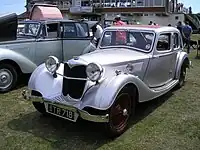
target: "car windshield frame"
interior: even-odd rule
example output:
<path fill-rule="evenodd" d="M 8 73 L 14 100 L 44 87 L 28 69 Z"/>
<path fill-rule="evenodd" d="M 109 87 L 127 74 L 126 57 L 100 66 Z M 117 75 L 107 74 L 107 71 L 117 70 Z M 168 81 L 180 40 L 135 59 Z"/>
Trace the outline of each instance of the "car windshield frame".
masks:
<path fill-rule="evenodd" d="M 39 32 L 40 32 L 41 24 L 40 22 L 20 22 L 18 23 L 17 32 L 17 37 L 28 37 L 26 36 L 31 37 L 37 37 Z M 19 31 L 18 32 L 19 28 L 19 25 L 24 25 L 25 27 L 26 24 L 30 24 L 28 25 L 33 24 L 34 24 L 38 25 L 37 32 L 36 30 L 35 34 L 27 33 L 21 33 L 23 34 L 18 33 Z"/>
<path fill-rule="evenodd" d="M 115 48 L 119 47 L 123 48 L 127 48 L 129 49 L 138 51 L 146 53 L 150 53 L 152 51 L 156 38 L 156 34 L 153 30 L 137 29 L 108 29 L 110 30 L 105 30 L 103 33 L 99 44 L 99 48 L 102 49 Z M 118 31 L 124 31 L 129 34 L 131 33 L 129 32 L 138 32 L 142 34 L 147 33 L 153 34 L 151 45 L 149 49 L 150 50 L 146 50 L 131 46 L 125 45 L 118 45 L 106 46 L 102 46 L 103 39 L 106 33 L 111 32 L 116 32 Z"/>

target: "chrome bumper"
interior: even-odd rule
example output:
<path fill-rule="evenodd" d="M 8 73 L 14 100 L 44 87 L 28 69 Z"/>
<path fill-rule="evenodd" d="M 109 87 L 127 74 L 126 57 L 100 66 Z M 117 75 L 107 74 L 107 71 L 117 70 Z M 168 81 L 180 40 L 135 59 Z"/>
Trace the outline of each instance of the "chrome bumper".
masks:
<path fill-rule="evenodd" d="M 64 105 L 57 102 L 54 102 L 48 101 L 42 98 L 43 97 L 35 96 L 31 95 L 31 91 L 29 90 L 23 90 L 22 95 L 24 99 L 30 102 L 39 102 L 43 103 L 43 102 L 52 104 L 57 106 L 58 107 L 65 109 L 70 110 L 77 113 L 82 119 L 94 122 L 108 122 L 109 120 L 109 116 L 108 114 L 100 116 L 101 115 L 92 115 L 87 112 L 88 111 L 81 110 L 72 106 Z"/>

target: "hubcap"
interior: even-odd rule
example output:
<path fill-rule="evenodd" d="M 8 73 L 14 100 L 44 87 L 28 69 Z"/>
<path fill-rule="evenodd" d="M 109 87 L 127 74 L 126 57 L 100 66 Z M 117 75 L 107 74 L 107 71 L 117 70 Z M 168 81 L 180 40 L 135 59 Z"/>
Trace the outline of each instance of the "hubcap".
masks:
<path fill-rule="evenodd" d="M 123 116 L 127 116 L 128 114 L 128 113 L 127 109 L 124 109 L 123 112 Z"/>
<path fill-rule="evenodd" d="M 5 69 L 0 69 L 0 88 L 3 88 L 4 89 L 8 87 L 12 84 L 13 78 L 13 76 L 11 72 L 9 71 L 11 70 Z"/>

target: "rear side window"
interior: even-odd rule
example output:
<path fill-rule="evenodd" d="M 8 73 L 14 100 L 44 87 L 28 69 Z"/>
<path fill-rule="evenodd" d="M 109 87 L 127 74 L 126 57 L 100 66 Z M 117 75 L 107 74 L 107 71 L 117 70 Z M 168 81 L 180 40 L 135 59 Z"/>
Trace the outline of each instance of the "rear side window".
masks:
<path fill-rule="evenodd" d="M 171 42 L 171 34 L 169 33 L 165 33 L 167 34 L 161 34 L 159 37 L 157 45 L 157 50 L 159 51 L 163 51 L 170 50 L 171 49 L 170 44 L 171 46 L 170 40 Z"/>
<path fill-rule="evenodd" d="M 89 33 L 87 24 L 83 23 L 72 23 L 74 22 L 70 23 L 71 22 L 67 23 L 64 23 L 63 26 L 63 38 L 85 38 L 89 36 Z"/>
<path fill-rule="evenodd" d="M 73 38 L 77 37 L 76 32 L 76 28 L 74 23 L 67 23 L 63 24 L 63 38 Z"/>

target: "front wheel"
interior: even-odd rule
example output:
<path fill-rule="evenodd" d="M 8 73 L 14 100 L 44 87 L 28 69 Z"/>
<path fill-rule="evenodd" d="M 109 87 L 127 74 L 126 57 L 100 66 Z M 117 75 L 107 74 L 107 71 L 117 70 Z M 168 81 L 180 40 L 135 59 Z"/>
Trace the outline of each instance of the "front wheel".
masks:
<path fill-rule="evenodd" d="M 36 110 L 42 114 L 46 115 L 47 114 L 45 108 L 44 103 L 36 102 L 32 102 L 32 103 Z"/>
<path fill-rule="evenodd" d="M 122 90 L 118 95 L 115 101 L 109 110 L 109 122 L 105 124 L 106 128 L 106 134 L 110 137 L 116 137 L 122 134 L 127 129 L 129 121 L 130 121 L 131 116 L 132 112 L 134 112 L 135 107 L 135 103 L 134 96 L 131 96 L 128 91 L 129 90 Z"/>
<path fill-rule="evenodd" d="M 17 72 L 15 68 L 15 67 L 12 66 L 8 64 L 0 64 L 0 92 L 8 92 L 15 87 L 17 82 L 18 76 Z"/>

